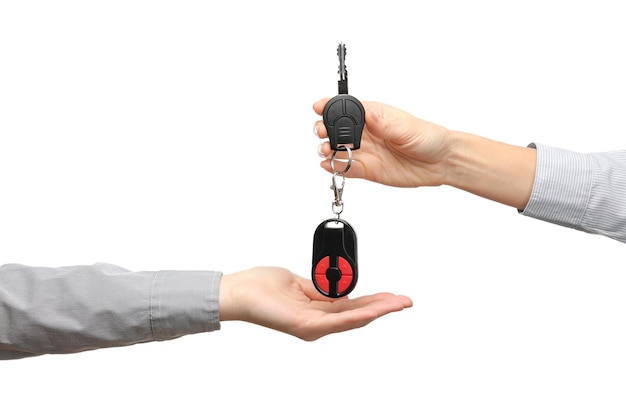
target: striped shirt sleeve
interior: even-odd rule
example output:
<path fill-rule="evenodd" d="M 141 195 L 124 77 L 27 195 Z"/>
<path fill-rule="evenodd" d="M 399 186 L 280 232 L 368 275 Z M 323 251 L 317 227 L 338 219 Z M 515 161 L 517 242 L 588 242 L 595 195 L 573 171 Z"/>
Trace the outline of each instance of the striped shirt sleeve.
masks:
<path fill-rule="evenodd" d="M 221 272 L 174 270 L 132 272 L 112 264 L 98 263 L 93 265 L 82 265 L 56 268 L 27 266 L 19 264 L 8 264 L 0 266 L 0 360 L 21 358 L 51 353 L 72 353 L 99 348 L 123 346 L 152 341 L 163 341 L 194 333 L 207 332 L 220 329 L 218 303 Z"/>
<path fill-rule="evenodd" d="M 602 235 L 626 243 L 626 150 L 585 154 L 534 143 L 529 146 L 537 149 L 537 164 L 534 184 L 530 199 L 526 207 L 521 213 L 527 216 L 590 233 Z"/>

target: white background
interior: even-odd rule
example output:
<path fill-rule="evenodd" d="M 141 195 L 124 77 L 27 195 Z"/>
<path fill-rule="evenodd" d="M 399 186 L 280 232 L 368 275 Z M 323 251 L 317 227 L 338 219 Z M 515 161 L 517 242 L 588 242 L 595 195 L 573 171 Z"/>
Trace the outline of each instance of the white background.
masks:
<path fill-rule="evenodd" d="M 205 269 L 233 272 L 259 265 L 280 265 L 308 277 L 314 228 L 331 214 L 330 174 L 320 169 L 313 123 L 318 119 L 311 107 L 316 100 L 336 94 L 337 42 L 347 43 L 350 93 L 360 99 L 382 101 L 439 124 L 519 145 L 537 142 L 584 152 L 624 149 L 626 100 L 625 13 L 618 1 L 322 1 L 308 2 L 250 1 L 4 1 L 0 3 L 0 263 L 58 266 L 110 262 L 132 270 Z M 236 322 L 224 323 L 220 332 L 194 335 L 167 342 L 4 362 L 0 366 L 0 397 L 14 405 L 230 406 L 241 405 L 304 406 L 322 405 L 519 406 L 622 406 L 626 404 L 626 282 L 623 244 L 521 216 L 514 210 L 450 188 L 395 189 L 357 180 L 346 181 L 344 215 L 359 235 L 360 280 L 353 296 L 386 290 L 411 296 L 415 307 L 380 319 L 362 329 L 307 342 L 260 327 Z"/>

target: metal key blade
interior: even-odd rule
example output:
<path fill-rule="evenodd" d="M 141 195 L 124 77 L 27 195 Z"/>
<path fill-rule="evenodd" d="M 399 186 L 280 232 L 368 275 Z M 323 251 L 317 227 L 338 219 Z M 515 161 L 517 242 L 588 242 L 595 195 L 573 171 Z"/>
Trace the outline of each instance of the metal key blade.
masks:
<path fill-rule="evenodd" d="M 339 58 L 339 69 L 338 73 L 340 78 L 338 82 L 338 94 L 348 94 L 348 78 L 346 66 L 345 61 L 346 52 L 346 48 L 344 43 L 339 43 L 337 50 L 337 54 Z"/>

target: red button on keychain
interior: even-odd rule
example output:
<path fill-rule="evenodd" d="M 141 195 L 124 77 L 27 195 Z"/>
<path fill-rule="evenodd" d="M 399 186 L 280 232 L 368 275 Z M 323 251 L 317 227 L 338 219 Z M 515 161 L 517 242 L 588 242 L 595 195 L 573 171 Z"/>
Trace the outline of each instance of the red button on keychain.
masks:
<path fill-rule="evenodd" d="M 333 212 L 338 218 L 324 220 L 318 227 L 314 233 L 312 272 L 312 279 L 317 290 L 326 296 L 336 298 L 348 295 L 355 287 L 358 279 L 357 258 L 357 241 L 356 234 L 350 224 L 340 218 L 343 208 L 342 194 L 345 183 L 345 173 L 349 170 L 352 163 L 352 151 L 360 147 L 361 137 L 365 122 L 365 111 L 359 100 L 352 96 L 348 95 L 347 72 L 345 64 L 346 49 L 344 44 L 340 43 L 337 50 L 339 58 L 339 72 L 340 78 L 338 82 L 339 94 L 328 102 L 323 113 L 323 120 L 328 133 L 330 144 L 333 151 L 331 162 L 333 173 L 331 188 L 334 192 Z M 336 170 L 335 165 L 337 151 L 347 152 L 348 156 L 346 167 L 341 171 Z M 341 185 L 336 181 L 341 177 Z"/>

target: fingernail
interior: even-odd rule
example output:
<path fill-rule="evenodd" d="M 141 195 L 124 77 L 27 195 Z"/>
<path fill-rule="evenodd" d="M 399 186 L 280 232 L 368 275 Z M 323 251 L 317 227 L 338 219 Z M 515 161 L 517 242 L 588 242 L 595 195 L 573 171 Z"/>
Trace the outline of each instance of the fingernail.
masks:
<path fill-rule="evenodd" d="M 322 151 L 323 143 L 318 145 L 318 155 L 322 158 L 326 158 L 326 157 L 323 153 Z"/>
<path fill-rule="evenodd" d="M 317 121 L 314 125 L 314 127 L 313 131 L 316 137 L 319 137 L 317 127 Z"/>

